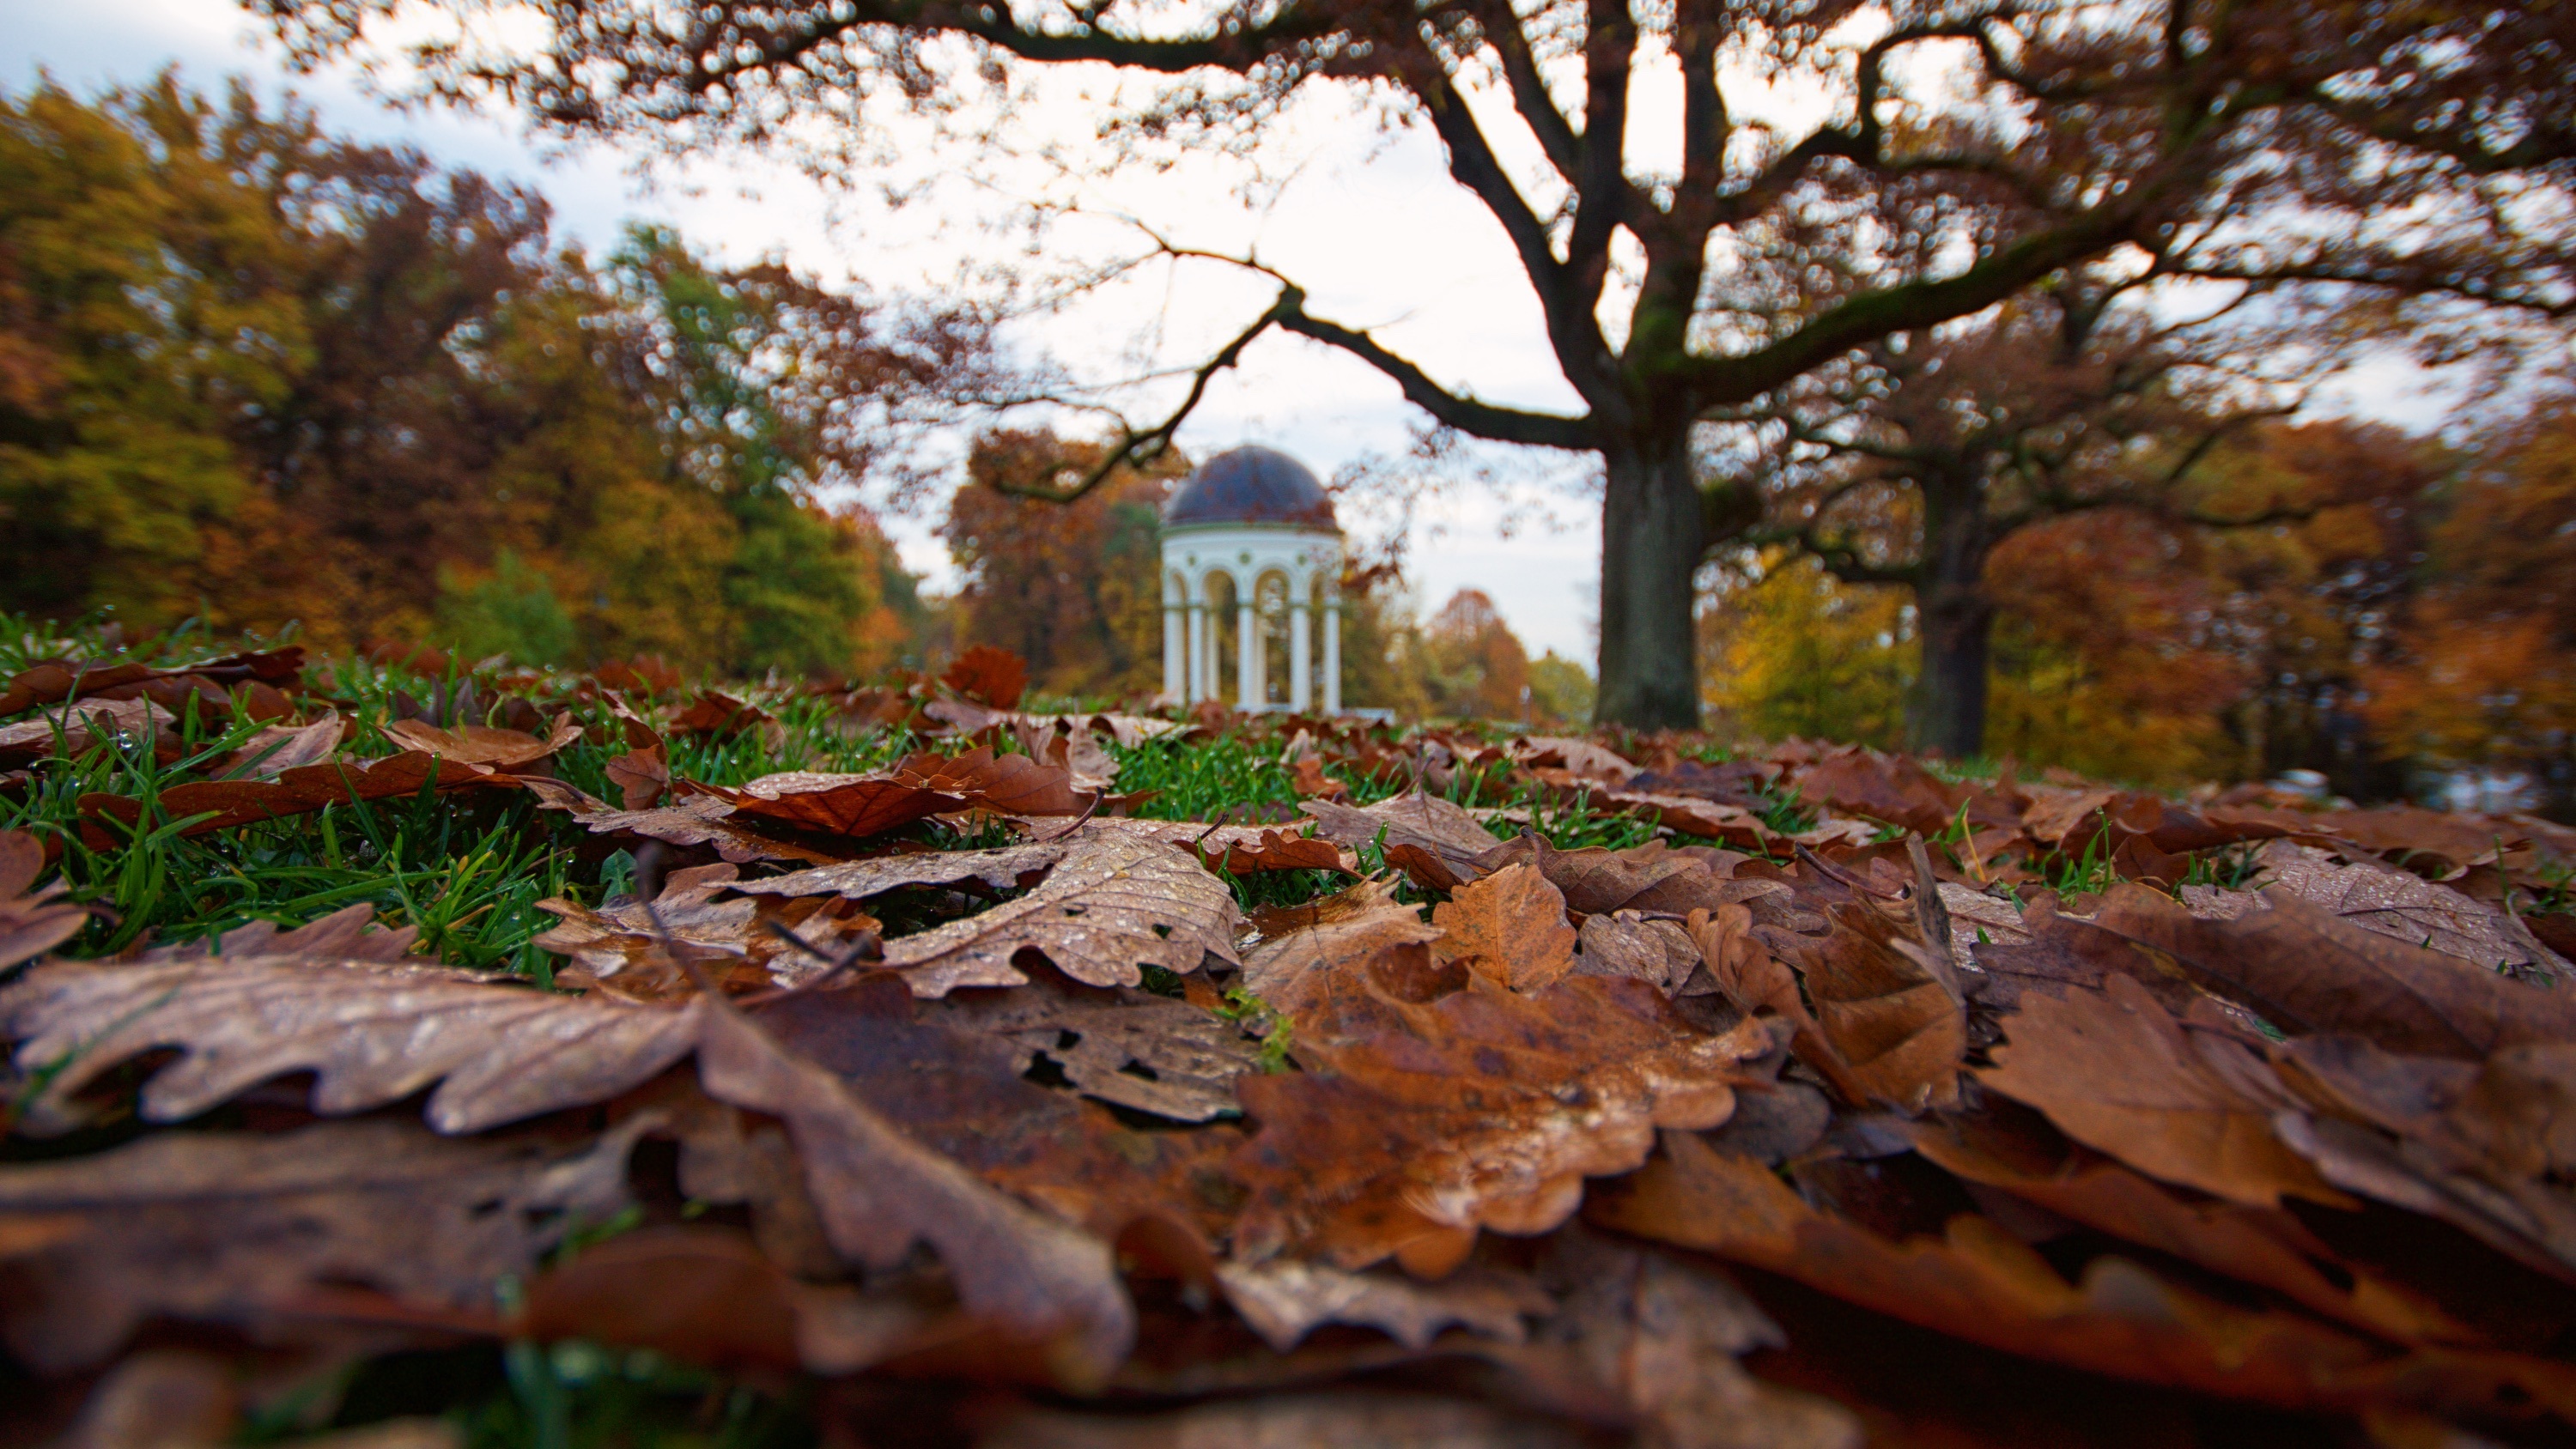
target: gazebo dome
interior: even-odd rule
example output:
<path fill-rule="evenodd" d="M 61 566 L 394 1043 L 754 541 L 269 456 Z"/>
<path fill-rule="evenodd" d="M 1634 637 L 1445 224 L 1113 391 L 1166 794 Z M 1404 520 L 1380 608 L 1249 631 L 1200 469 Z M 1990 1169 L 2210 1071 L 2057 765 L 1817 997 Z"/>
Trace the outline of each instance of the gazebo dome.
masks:
<path fill-rule="evenodd" d="M 1243 446 L 1212 458 L 1192 473 L 1164 507 L 1163 522 L 1167 528 L 1219 525 L 1281 525 L 1339 533 L 1330 497 L 1312 472 L 1287 454 L 1262 446 Z"/>

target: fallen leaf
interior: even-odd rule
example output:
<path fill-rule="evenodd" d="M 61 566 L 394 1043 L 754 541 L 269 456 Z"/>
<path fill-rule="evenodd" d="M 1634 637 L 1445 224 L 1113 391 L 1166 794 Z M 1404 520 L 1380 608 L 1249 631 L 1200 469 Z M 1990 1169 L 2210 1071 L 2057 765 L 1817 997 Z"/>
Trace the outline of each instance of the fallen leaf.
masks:
<path fill-rule="evenodd" d="M 903 974 L 917 996 L 938 997 L 959 986 L 1016 986 L 1028 979 L 1011 962 L 1019 950 L 1036 949 L 1073 979 L 1095 986 L 1136 986 L 1147 964 L 1182 975 L 1197 971 L 1208 956 L 1235 963 L 1234 934 L 1240 914 L 1229 888 L 1183 852 L 1119 835 L 1079 836 L 1043 881 L 1023 895 L 970 917 L 887 942 L 884 965 Z"/>
<path fill-rule="evenodd" d="M 557 715 L 546 738 L 516 730 L 467 723 L 446 730 L 414 720 L 390 720 L 382 731 L 402 749 L 513 773 L 544 761 L 580 739 L 584 732 L 566 713 Z"/>
<path fill-rule="evenodd" d="M 745 825 L 761 821 L 773 826 L 858 839 L 909 826 L 932 815 L 966 810 L 967 799 L 896 778 L 867 775 L 828 775 L 792 772 L 762 777 L 738 789 L 678 780 L 674 786 L 681 794 L 710 796 L 734 808 L 727 818 Z"/>
<path fill-rule="evenodd" d="M 272 779 L 189 782 L 165 787 L 156 798 L 158 812 L 171 820 L 206 814 L 180 833 L 192 837 L 230 828 L 311 813 L 335 804 L 408 797 L 426 790 L 488 784 L 510 786 L 522 783 L 521 777 L 498 775 L 483 766 L 408 752 L 375 760 L 351 760 L 288 768 Z M 94 851 L 122 845 L 144 816 L 143 801 L 104 793 L 85 793 L 78 798 L 84 841 Z M 112 831 L 104 824 L 111 820 L 125 829 Z"/>
<path fill-rule="evenodd" d="M 950 759 L 924 752 L 907 758 L 896 767 L 896 778 L 936 791 L 960 796 L 975 806 L 1002 814 L 1029 817 L 1083 814 L 1090 799 L 1074 789 L 1070 770 L 1065 765 L 1045 763 L 1024 755 L 996 755 L 988 748 L 979 748 Z"/>
<path fill-rule="evenodd" d="M 1378 1328 L 1410 1349 L 1424 1349 L 1444 1328 L 1455 1326 L 1510 1343 L 1524 1338 L 1523 1317 L 1551 1311 L 1556 1300 L 1522 1274 L 1470 1270 L 1430 1285 L 1383 1273 L 1353 1273 L 1321 1264 L 1276 1259 L 1260 1264 L 1224 1263 L 1216 1271 L 1228 1300 L 1273 1349 L 1286 1353 L 1320 1325 L 1335 1323 Z"/>
<path fill-rule="evenodd" d="M 831 1243 L 848 1258 L 875 1271 L 893 1268 L 920 1242 L 929 1244 L 946 1264 L 965 1308 L 1053 1346 L 1053 1366 L 1075 1387 L 1099 1382 L 1126 1356 L 1135 1336 L 1135 1317 L 1106 1242 L 1023 1206 L 976 1178 L 956 1162 L 919 1144 L 867 1106 L 834 1074 L 783 1049 L 772 1036 L 739 1012 L 719 1007 L 707 1011 L 698 1061 L 701 1079 L 711 1097 L 783 1119 L 795 1143 Z"/>
<path fill-rule="evenodd" d="M 1240 874 L 1275 869 L 1331 869 L 1357 875 L 1357 861 L 1352 851 L 1320 837 L 1295 834 L 1293 827 L 1265 824 L 1242 824 L 1100 816 L 1083 821 L 1071 835 L 1116 835 L 1186 848 L 1203 860 Z"/>
<path fill-rule="evenodd" d="M 1058 1409 L 1024 1409 L 1008 1417 L 977 1440 L 977 1449 L 1198 1449 L 1202 1446 L 1258 1446 L 1401 1445 L 1437 1449 L 1579 1449 L 1593 1440 L 1578 1427 L 1498 1405 L 1413 1393 L 1370 1393 L 1336 1390 L 1223 1400 L 1155 1413 L 1082 1413 Z"/>
<path fill-rule="evenodd" d="M 1800 971 L 1819 1032 L 1847 1068 L 1850 1081 L 1872 1098 L 1912 1112 L 1954 1101 L 1967 1041 L 1963 1006 L 1924 963 L 1931 949 L 1903 937 L 1897 924 L 1868 902 L 1855 900 L 1827 905 L 1830 933 L 1820 938 L 1766 926 L 1756 932 L 1774 953 Z"/>
<path fill-rule="evenodd" d="M 1017 1049 L 1022 1072 L 1043 1055 L 1082 1095 L 1182 1122 L 1203 1122 L 1238 1113 L 1234 1080 L 1255 1067 L 1258 1049 L 1235 1024 L 1187 1003 L 1136 990 L 1086 987 L 1049 972 L 1024 986 L 1004 991 L 954 991 L 929 1012 L 931 1019 L 1005 1039 Z"/>
<path fill-rule="evenodd" d="M 1001 710 L 1015 710 L 1025 689 L 1028 677 L 1026 661 L 1007 649 L 979 644 L 964 650 L 942 675 L 942 682 L 959 693 Z"/>
<path fill-rule="evenodd" d="M 1359 808 L 1315 798 L 1301 802 L 1299 808 L 1318 821 L 1318 834 L 1332 842 L 1358 850 L 1382 839 L 1387 850 L 1408 845 L 1427 851 L 1460 880 L 1470 880 L 1483 873 L 1476 862 L 1500 843 L 1463 809 L 1446 800 L 1416 791 Z"/>
<path fill-rule="evenodd" d="M 1434 964 L 1465 963 L 1468 968 L 1515 990 L 1536 991 L 1554 983 L 1573 969 L 1577 932 L 1567 921 L 1563 895 L 1528 865 L 1512 865 L 1462 887 L 1451 900 L 1435 908 L 1433 921 L 1444 933 L 1431 945 Z"/>
<path fill-rule="evenodd" d="M 1757 894 L 1785 890 L 1775 882 L 1737 882 L 1729 878 L 1733 863 L 1742 857 L 1700 846 L 1676 850 L 1660 840 L 1618 851 L 1596 848 L 1560 850 L 1532 831 L 1502 844 L 1479 862 L 1486 869 L 1527 862 L 1562 892 L 1568 909 L 1590 916 L 1622 910 L 1681 914 Z"/>
<path fill-rule="evenodd" d="M 2576 1040 L 2576 996 L 2523 985 L 2461 959 L 2364 929 L 2292 895 L 2271 893 L 2272 908 L 2229 920 L 2200 920 L 2160 892 L 2125 884 L 2106 894 L 2096 924 L 2169 957 L 2202 986 L 2239 1002 L 2287 1032 L 2361 1034 L 2393 1052 L 2478 1058 L 2504 1046 Z"/>
<path fill-rule="evenodd" d="M 672 778 L 669 771 L 665 744 L 657 739 L 649 745 L 633 748 L 609 760 L 603 768 L 606 779 L 618 788 L 621 806 L 628 811 L 647 810 L 660 802 L 671 786 Z"/>
<path fill-rule="evenodd" d="M 214 957 L 299 956 L 346 962 L 395 963 L 409 958 L 420 933 L 416 925 L 389 930 L 374 922 L 374 906 L 362 901 L 285 931 L 272 921 L 254 921 L 211 938 L 203 937 L 181 944 L 155 947 L 138 952 L 132 959 L 147 963 L 205 959 Z"/>
<path fill-rule="evenodd" d="M 1561 1296 L 1560 1310 L 1534 1327 L 1534 1345 L 1555 1348 L 1575 1360 L 1642 1424 L 1641 1443 L 1667 1449 L 1860 1449 L 1863 1425 L 1850 1411 L 1822 1399 L 1766 1383 L 1739 1363 L 1750 1352 L 1788 1347 L 1787 1337 L 1748 1295 L 1714 1268 L 1657 1249 L 1609 1239 L 1576 1222 L 1551 1239 L 1536 1269 L 1541 1282 Z"/>
<path fill-rule="evenodd" d="M 2273 1117 L 2298 1105 L 2257 1061 L 2250 1070 L 2230 1070 L 2219 1057 L 2231 1044 L 2184 1030 L 2135 979 L 2109 975 L 2101 992 L 2071 992 L 2061 999 L 2033 991 L 2006 1025 L 2010 1042 L 1992 1053 L 1995 1065 L 1977 1073 L 1984 1086 L 2038 1109 L 2067 1136 L 2157 1178 L 2252 1206 L 2277 1207 L 2283 1193 L 2329 1203 L 2342 1201 L 2309 1164 L 2274 1137 Z"/>
<path fill-rule="evenodd" d="M 1324 798 L 1338 801 L 1347 797 L 1349 790 L 1343 781 L 1325 776 L 1323 772 L 1323 762 L 1319 757 L 1308 756 L 1295 761 L 1292 771 L 1292 790 L 1301 798 Z"/>
<path fill-rule="evenodd" d="M 41 663 L 13 677 L 5 689 L 0 689 L 0 716 L 15 714 L 35 706 L 125 689 L 148 682 L 202 680 L 215 685 L 255 682 L 272 686 L 290 685 L 300 676 L 307 650 L 301 645 L 289 645 L 276 650 L 239 653 L 193 665 L 160 670 L 136 663 L 108 664 L 92 661 L 57 660 Z"/>
<path fill-rule="evenodd" d="M 738 867 L 722 864 L 673 872 L 649 910 L 637 899 L 621 896 L 594 910 L 564 899 L 540 900 L 536 905 L 558 917 L 558 924 L 533 940 L 538 947 L 571 959 L 579 974 L 558 973 L 558 982 L 585 985 L 603 981 L 621 995 L 653 999 L 682 999 L 697 991 L 687 970 L 661 945 L 664 931 L 698 963 L 714 967 L 722 979 L 730 968 L 742 968 L 741 989 L 797 985 L 828 969 L 823 958 L 838 958 L 881 925 L 865 913 L 846 908 L 838 898 L 714 900 L 737 888 Z M 812 950 L 801 950 L 776 933 L 790 930 Z"/>
<path fill-rule="evenodd" d="M 653 840 L 684 848 L 707 847 L 729 863 L 790 862 L 829 864 L 842 859 L 842 855 L 774 838 L 732 823 L 733 805 L 705 794 L 644 810 L 617 810 L 569 785 L 541 776 L 520 777 L 519 784 L 537 797 L 538 808 L 568 813 L 591 833 L 638 841 Z"/>
<path fill-rule="evenodd" d="M 2295 1314 L 2238 1308 L 2188 1291 L 2116 1255 L 2095 1258 L 2071 1284 L 2046 1259 L 1981 1216 L 1954 1217 L 1944 1239 L 1897 1243 L 1813 1210 L 1766 1168 L 1679 1133 L 1666 1133 L 1663 1153 L 1641 1173 L 1598 1194 L 1588 1216 L 1605 1226 L 1761 1267 L 1894 1318 L 2014 1354 L 2095 1372 L 2293 1409 L 2327 1411 L 2398 1405 L 2513 1420 L 2542 1410 L 2563 1417 L 2576 1405 L 2568 1370 L 2542 1359 L 2435 1348 L 2395 1353 Z"/>
<path fill-rule="evenodd" d="M 773 734 L 782 733 L 775 719 L 763 710 L 716 690 L 706 690 L 684 710 L 672 719 L 667 732 L 686 737 L 719 739 L 757 730 Z"/>
<path fill-rule="evenodd" d="M 533 1272 L 539 1258 L 577 1224 L 605 1222 L 627 1204 L 627 1156 L 649 1121 L 638 1120 L 605 1137 L 562 1142 L 538 1136 L 444 1139 L 403 1120 L 316 1124 L 279 1135 L 219 1132 L 161 1133 L 93 1154 L 47 1162 L 0 1165 L 0 1223 L 26 1215 L 75 1215 L 79 1231 L 12 1258 L 13 1290 L 0 1298 L 0 1318 L 14 1352 L 50 1373 L 99 1362 L 153 1316 L 254 1329 L 294 1310 L 299 1296 L 326 1285 L 369 1284 L 405 1300 L 486 1313 L 501 1279 Z"/>
<path fill-rule="evenodd" d="M 1111 1241 L 1142 1218 L 1183 1225 L 1212 1274 L 1214 1258 L 1207 1245 L 1225 1234 L 1241 1192 L 1223 1178 L 1224 1157 L 1243 1138 L 1240 1130 L 1221 1122 L 1186 1132 L 1134 1129 L 1065 1082 L 1042 1086 L 1024 1073 L 1030 1054 L 1023 1044 L 976 1027 L 969 1015 L 915 999 L 895 974 L 881 972 L 747 1009 L 790 1051 L 839 1077 L 863 1103 L 924 1146 L 954 1159 L 980 1178 Z"/>
<path fill-rule="evenodd" d="M 1709 981 L 1729 1003 L 1749 1017 L 1766 1010 L 1791 1026 L 1791 1050 L 1825 1079 L 1844 1102 L 1857 1106 L 1870 1102 L 1870 1090 L 1854 1074 L 1807 1007 L 1793 971 L 1774 956 L 1754 934 L 1752 911 L 1744 904 L 1727 904 L 1710 911 L 1693 911 L 1684 924 L 1706 966 Z"/>
<path fill-rule="evenodd" d="M 2482 1337 L 2416 1294 L 2341 1262 L 2290 1214 L 2223 1201 L 2189 1202 L 2121 1166 L 2098 1162 L 2080 1164 L 2064 1156 L 2027 1163 L 1996 1149 L 2001 1135 L 1986 1119 L 1968 1118 L 1941 1124 L 1918 1122 L 1911 1129 L 1917 1152 L 1963 1180 L 2001 1189 L 2077 1223 L 2272 1292 L 2333 1321 L 2396 1343 L 2479 1343 Z"/>
<path fill-rule="evenodd" d="M 552 1266 L 527 1285 L 521 1309 L 507 1328 L 512 1337 L 549 1341 L 572 1339 L 653 1351 L 720 1372 L 850 1374 L 930 1341 L 954 1311 L 919 1303 L 894 1284 L 868 1290 L 801 1282 L 785 1272 L 740 1232 L 706 1225 L 646 1227 L 585 1248 L 568 1262 Z"/>
<path fill-rule="evenodd" d="M 65 758 L 77 758 L 106 740 L 118 739 L 149 744 L 167 733 L 176 723 L 175 715 L 148 699 L 120 701 L 91 700 L 42 711 L 37 717 L 0 727 L 0 765 L 14 765 L 58 754 Z"/>
<path fill-rule="evenodd" d="M 1622 910 L 1614 914 L 1590 916 L 1578 931 L 1579 954 L 1573 969 L 1582 974 L 1624 976 L 1648 982 L 1669 998 L 1678 994 L 1702 962 L 1702 955 L 1681 925 L 1669 920 L 1645 920 L 1634 911 Z"/>
<path fill-rule="evenodd" d="M 1590 741 L 1566 737 L 1535 736 L 1515 739 L 1506 746 L 1506 755 L 1517 763 L 1532 767 L 1561 767 L 1576 777 L 1624 788 L 1639 772 L 1639 767 L 1616 753 Z"/>
<path fill-rule="evenodd" d="M 1259 1131 L 1235 1156 L 1238 1172 L 1257 1192 L 1235 1244 L 1237 1257 L 1256 1261 L 1283 1247 L 1352 1271 L 1392 1257 L 1415 1274 L 1437 1278 L 1462 1262 L 1481 1228 L 1518 1235 L 1544 1232 L 1564 1221 L 1581 1201 L 1584 1177 L 1629 1171 L 1650 1151 L 1654 1126 L 1715 1127 L 1734 1110 L 1736 1084 L 1754 1079 L 1747 1064 L 1774 1051 L 1768 1027 L 1753 1021 L 1722 1037 L 1697 1031 L 1641 981 L 1576 976 L 1532 994 L 1513 992 L 1455 967 L 1437 972 L 1423 947 L 1399 945 L 1322 973 L 1293 1016 L 1299 1073 L 1242 1078 L 1236 1088 Z"/>
<path fill-rule="evenodd" d="M 954 883 L 972 880 L 1007 890 L 1034 885 L 1073 849 L 1071 840 L 1051 840 L 978 851 L 921 851 L 887 855 L 811 868 L 748 881 L 737 881 L 731 888 L 747 894 L 794 897 L 831 894 L 855 900 L 873 897 L 904 886 Z"/>
<path fill-rule="evenodd" d="M 0 831 L 0 970 L 39 956 L 77 934 L 89 920 L 89 909 L 61 898 L 69 887 L 59 879 L 39 889 L 33 885 L 45 866 L 45 851 L 35 837 L 23 830 Z"/>
<path fill-rule="evenodd" d="M 1391 882 L 1368 879 L 1324 900 L 1263 917 L 1262 937 L 1243 959 L 1242 988 L 1292 1015 L 1321 1000 L 1335 974 L 1361 968 L 1389 947 L 1439 941 L 1443 929 L 1422 921 L 1417 908 L 1394 901 Z"/>
<path fill-rule="evenodd" d="M 318 764 L 328 759 L 341 744 L 345 724 L 337 713 L 327 710 L 305 725 L 272 725 L 259 730 L 228 755 L 208 766 L 208 773 L 219 779 L 271 780 L 286 770 Z"/>
<path fill-rule="evenodd" d="M 426 1104 L 427 1119 L 439 1132 L 472 1132 L 557 1109 L 605 1100 L 655 1075 L 687 1054 L 695 1038 L 697 1007 L 663 1008 L 552 994 L 461 971 L 293 956 L 197 958 L 133 964 L 43 962 L 0 991 L 0 1034 L 16 1040 L 18 1066 L 45 1084 L 26 1104 L 22 1130 L 59 1134 L 85 1120 L 72 1096 L 124 1060 L 162 1046 L 181 1053 L 143 1084 L 139 1111 L 150 1122 L 184 1121 L 261 1082 L 301 1070 L 314 1072 L 313 1110 L 336 1115 L 382 1107 L 437 1083 Z"/>
<path fill-rule="evenodd" d="M 2450 888 L 2372 859 L 2339 865 L 2332 852 L 2287 841 L 2273 841 L 2260 852 L 2261 893 L 2186 885 L 2180 895 L 2192 915 L 2200 919 L 2234 919 L 2265 908 L 2274 895 L 2289 894 L 2367 931 L 2469 961 L 2483 968 L 2519 974 L 2535 968 L 2562 978 L 2576 974 L 2565 960 L 2535 940 L 2510 915 Z"/>
<path fill-rule="evenodd" d="M 2070 987 L 2099 991 L 2111 975 L 2132 976 L 2172 1012 L 2181 1013 L 2200 992 L 2176 969 L 2167 969 L 2155 954 L 2091 919 L 2059 914 L 2053 895 L 2036 894 L 2019 915 L 2024 939 L 1981 942 L 1968 949 L 1982 974 L 1980 1000 L 1992 1010 L 2014 1011 L 2031 989 L 2054 992 Z"/>

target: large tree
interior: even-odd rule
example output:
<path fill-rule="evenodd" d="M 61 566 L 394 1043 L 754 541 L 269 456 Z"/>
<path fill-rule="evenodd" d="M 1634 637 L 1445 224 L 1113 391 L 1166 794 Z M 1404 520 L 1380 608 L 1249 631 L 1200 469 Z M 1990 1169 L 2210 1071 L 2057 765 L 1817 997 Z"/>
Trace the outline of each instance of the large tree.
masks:
<path fill-rule="evenodd" d="M 1211 374 L 1274 328 L 1332 346 L 1382 372 L 1440 425 L 1485 439 L 1595 453 L 1603 471 L 1600 717 L 1640 726 L 1689 725 L 1698 719 L 1692 584 L 1709 540 L 1751 518 L 1750 491 L 1694 469 L 1693 427 L 1712 410 L 1743 405 L 1877 338 L 1980 311 L 2091 258 L 2149 257 L 2179 275 L 2286 277 L 2563 308 L 2570 297 L 2566 206 L 2576 155 L 2567 91 L 2576 17 L 2563 3 L 2407 4 L 2373 0 L 1695 0 L 1653 6 L 1613 0 L 1211 0 L 1175 6 L 1136 0 L 533 0 L 529 45 L 477 42 L 480 0 L 251 0 L 307 58 L 333 54 L 419 9 L 461 22 L 411 50 L 431 89 L 462 100 L 506 99 L 566 132 L 760 141 L 864 124 L 878 104 L 938 105 L 1013 65 L 1094 61 L 1162 82 L 1101 134 L 1247 133 L 1305 86 L 1344 85 L 1439 138 L 1453 179 L 1483 203 L 1518 256 L 1578 413 L 1497 406 L 1427 372 L 1361 328 L 1311 312 L 1294 278 L 1201 371 L 1178 412 L 1117 439 L 1130 460 L 1162 447 Z M 1748 242 L 1816 226 L 1822 217 L 1864 236 L 1953 237 L 1937 270 L 1860 288 L 1819 287 L 1820 305 L 1752 314 L 1727 305 L 1737 254 Z M 1815 104 L 1760 116 L 1750 107 L 1764 90 Z M 1678 104 L 1655 106 L 1648 86 L 1678 77 Z"/>

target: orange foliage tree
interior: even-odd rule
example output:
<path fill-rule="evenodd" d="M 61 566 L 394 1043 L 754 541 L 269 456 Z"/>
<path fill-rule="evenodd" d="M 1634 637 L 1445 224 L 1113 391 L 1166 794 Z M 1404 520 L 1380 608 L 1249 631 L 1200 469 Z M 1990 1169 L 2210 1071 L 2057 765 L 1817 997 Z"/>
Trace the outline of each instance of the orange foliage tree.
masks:
<path fill-rule="evenodd" d="M 1113 697 L 1155 692 L 1161 688 L 1162 628 L 1158 510 L 1173 481 L 1187 472 L 1186 459 L 1170 452 L 1142 471 L 1123 468 L 1109 483 L 1064 506 L 1010 494 L 991 486 L 995 480 L 1041 478 L 1089 469 L 1108 451 L 1104 444 L 1063 439 L 1047 432 L 1001 431 L 980 436 L 969 457 L 969 484 L 956 492 L 940 530 L 964 578 L 955 602 L 957 643 L 1005 647 L 1029 661 L 1033 680 L 1046 693 Z"/>

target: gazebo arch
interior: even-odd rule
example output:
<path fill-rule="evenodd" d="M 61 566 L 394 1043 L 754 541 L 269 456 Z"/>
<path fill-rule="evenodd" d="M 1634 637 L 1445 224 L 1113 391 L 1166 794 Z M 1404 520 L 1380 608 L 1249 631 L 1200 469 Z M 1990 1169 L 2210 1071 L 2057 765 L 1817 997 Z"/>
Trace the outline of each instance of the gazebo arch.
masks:
<path fill-rule="evenodd" d="M 1188 704 L 1220 698 L 1221 608 L 1231 608 L 1236 642 L 1233 701 L 1239 710 L 1340 711 L 1341 536 L 1329 498 L 1311 472 L 1282 452 L 1246 446 L 1218 456 L 1193 473 L 1166 505 L 1162 535 L 1165 694 Z M 1284 704 L 1269 700 L 1266 639 L 1258 607 L 1260 582 L 1274 573 L 1286 582 L 1288 678 Z M 1223 577 L 1231 599 L 1219 602 L 1210 582 Z"/>

